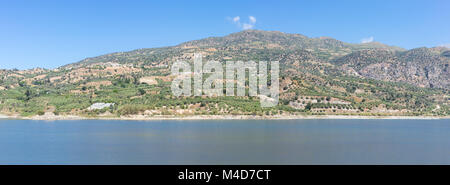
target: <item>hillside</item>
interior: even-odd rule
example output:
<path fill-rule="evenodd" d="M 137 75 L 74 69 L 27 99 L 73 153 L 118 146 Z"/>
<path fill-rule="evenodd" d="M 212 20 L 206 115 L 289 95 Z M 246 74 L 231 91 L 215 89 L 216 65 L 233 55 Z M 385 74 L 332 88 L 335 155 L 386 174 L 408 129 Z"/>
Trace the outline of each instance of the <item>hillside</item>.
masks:
<path fill-rule="evenodd" d="M 382 48 L 394 51 L 403 51 L 404 49 L 377 43 L 353 44 L 342 42 L 332 38 L 325 37 L 315 38 L 311 38 L 298 34 L 291 34 L 274 31 L 247 30 L 232 34 L 222 37 L 214 37 L 186 42 L 173 47 L 169 47 L 145 49 L 140 49 L 128 52 L 119 52 L 86 59 L 76 63 L 62 67 L 67 67 L 79 65 L 105 62 L 132 63 L 146 64 L 151 63 L 166 64 L 173 60 L 164 60 L 167 59 L 176 59 L 181 58 L 188 53 L 199 52 L 215 59 L 225 60 L 229 58 L 240 58 L 244 59 L 254 57 L 261 58 L 260 54 L 255 54 L 255 52 L 282 52 L 284 53 L 297 50 L 303 50 L 312 52 L 318 57 L 325 60 L 329 60 L 337 57 L 344 56 L 358 50 L 376 48 Z"/>
<path fill-rule="evenodd" d="M 357 51 L 333 61 L 337 66 L 341 66 L 343 70 L 356 71 L 358 75 L 369 78 L 380 80 L 398 82 L 403 82 L 415 85 L 421 87 L 425 87 L 450 88 L 450 75 L 449 70 L 450 58 L 444 54 L 449 51 L 444 48 L 418 48 L 402 52 L 395 52 L 383 49 L 372 49 Z"/>
<path fill-rule="evenodd" d="M 268 115 L 328 114 L 351 115 L 449 115 L 449 72 L 448 68 L 450 52 L 448 48 L 420 48 L 408 50 L 379 43 L 351 44 L 327 37 L 311 38 L 298 34 L 290 34 L 274 31 L 247 30 L 222 37 L 214 37 L 182 43 L 176 46 L 135 50 L 127 52 L 120 52 L 89 58 L 51 70 L 37 68 L 30 70 L 0 70 L 0 114 L 28 116 L 41 115 L 75 115 L 99 117 L 109 117 L 139 115 L 151 117 L 165 115 Z M 231 60 L 280 61 L 280 101 L 278 106 L 270 108 L 261 108 L 257 97 L 191 97 L 179 98 L 173 97 L 170 91 L 171 80 L 170 69 L 172 62 L 179 60 L 192 61 L 194 53 L 201 53 L 205 60 L 214 60 L 222 62 Z"/>

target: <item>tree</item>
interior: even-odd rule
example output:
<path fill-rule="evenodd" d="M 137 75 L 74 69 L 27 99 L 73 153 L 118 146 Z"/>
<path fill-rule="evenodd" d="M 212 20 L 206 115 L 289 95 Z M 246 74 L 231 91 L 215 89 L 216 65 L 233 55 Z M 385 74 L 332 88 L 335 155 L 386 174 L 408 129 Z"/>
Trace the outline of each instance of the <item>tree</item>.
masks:
<path fill-rule="evenodd" d="M 139 85 L 139 79 L 137 75 L 133 75 L 133 81 L 135 85 Z"/>
<path fill-rule="evenodd" d="M 139 95 L 143 95 L 147 92 L 141 88 L 139 88 L 138 91 Z"/>
<path fill-rule="evenodd" d="M 32 93 L 33 92 L 29 89 L 27 89 L 25 93 L 26 99 L 27 101 L 31 99 Z"/>
<path fill-rule="evenodd" d="M 313 104 L 309 103 L 305 106 L 305 110 L 311 110 L 312 105 Z"/>

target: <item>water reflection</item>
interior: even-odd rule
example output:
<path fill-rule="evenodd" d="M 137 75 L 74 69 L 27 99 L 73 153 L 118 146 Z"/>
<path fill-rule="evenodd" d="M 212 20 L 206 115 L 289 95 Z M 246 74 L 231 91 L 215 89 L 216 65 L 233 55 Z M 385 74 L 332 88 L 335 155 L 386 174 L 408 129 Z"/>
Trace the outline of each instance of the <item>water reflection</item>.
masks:
<path fill-rule="evenodd" d="M 189 121 L 106 121 L 98 120 L 60 121 L 0 120 L 0 164 L 450 164 L 450 131 L 449 120 L 277 120 Z"/>

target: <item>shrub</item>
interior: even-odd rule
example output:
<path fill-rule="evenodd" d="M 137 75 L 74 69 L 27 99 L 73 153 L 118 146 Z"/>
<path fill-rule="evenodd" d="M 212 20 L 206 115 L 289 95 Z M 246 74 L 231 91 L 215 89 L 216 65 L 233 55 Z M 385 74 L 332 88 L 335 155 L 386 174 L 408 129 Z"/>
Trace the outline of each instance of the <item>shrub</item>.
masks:
<path fill-rule="evenodd" d="M 141 105 L 125 105 L 121 107 L 118 112 L 122 115 L 130 115 L 137 114 L 146 110 L 145 106 Z"/>

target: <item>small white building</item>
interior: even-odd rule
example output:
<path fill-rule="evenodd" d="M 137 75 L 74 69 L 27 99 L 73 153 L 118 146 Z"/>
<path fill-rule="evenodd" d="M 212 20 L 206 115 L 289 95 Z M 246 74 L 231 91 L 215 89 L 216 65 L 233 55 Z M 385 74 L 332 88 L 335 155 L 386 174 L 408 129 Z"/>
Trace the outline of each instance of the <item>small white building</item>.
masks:
<path fill-rule="evenodd" d="M 114 105 L 116 103 L 95 103 L 91 105 L 91 106 L 86 109 L 90 110 L 101 110 L 99 109 L 107 108 Z"/>

